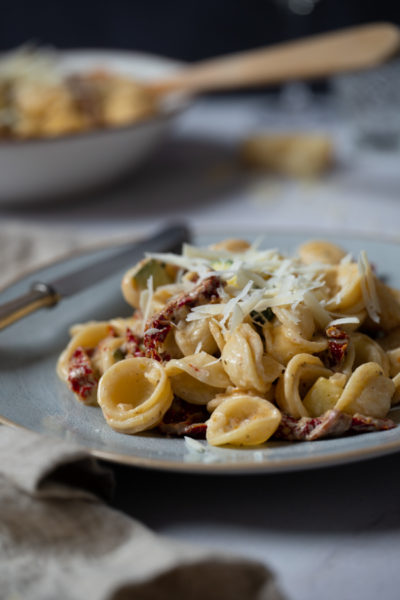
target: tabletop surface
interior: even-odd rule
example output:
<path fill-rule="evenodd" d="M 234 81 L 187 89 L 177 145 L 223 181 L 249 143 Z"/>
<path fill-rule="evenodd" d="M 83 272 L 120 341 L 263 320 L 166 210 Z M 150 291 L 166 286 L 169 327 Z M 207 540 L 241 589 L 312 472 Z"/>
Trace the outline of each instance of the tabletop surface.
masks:
<path fill-rule="evenodd" d="M 400 181 L 399 152 L 380 151 L 357 145 L 352 140 L 351 123 L 343 118 L 335 104 L 329 98 L 310 102 L 301 107 L 285 106 L 265 96 L 232 98 L 216 98 L 198 101 L 177 119 L 172 134 L 146 164 L 129 178 L 103 191 L 80 197 L 33 206 L 0 207 L 0 223 L 20 222 L 67 230 L 73 229 L 84 232 L 86 237 L 120 236 L 137 232 L 143 232 L 168 219 L 185 218 L 199 234 L 226 230 L 261 231 L 267 229 L 302 230 L 349 232 L 398 238 L 398 200 Z M 336 167 L 323 178 L 312 180 L 287 180 L 266 174 L 258 174 L 238 168 L 238 143 L 246 136 L 259 131 L 273 132 L 282 131 L 288 132 L 314 131 L 328 134 L 335 144 Z"/>
<path fill-rule="evenodd" d="M 263 96 L 240 98 L 217 98 L 199 101 L 180 117 L 170 138 L 141 170 L 120 184 L 86 198 L 38 206 L 0 208 L 0 241 L 17 259 L 18 245 L 13 246 L 16 230 L 36 233 L 32 263 L 48 260 L 76 246 L 145 232 L 164 220 L 185 216 L 197 233 L 223 234 L 230 231 L 259 232 L 270 229 L 307 230 L 322 236 L 324 232 L 343 232 L 399 239 L 399 207 L 400 173 L 398 152 L 383 152 L 357 147 L 352 141 L 349 127 L 329 101 L 284 107 Z M 161 533 L 225 549 L 263 561 L 276 571 L 282 589 L 290 600 L 398 599 L 400 586 L 400 480 L 396 473 L 400 454 L 338 467 L 264 476 L 210 476 L 161 473 L 114 465 L 117 485 L 113 504 Z M 337 152 L 337 165 L 330 175 L 312 182 L 290 181 L 264 175 L 250 175 L 237 168 L 237 143 L 244 136 L 258 130 L 311 130 L 328 132 L 334 138 Z"/>
<path fill-rule="evenodd" d="M 276 475 L 242 476 L 213 476 L 181 475 L 147 471 L 114 465 L 116 480 L 116 496 L 113 504 L 160 533 L 243 555 L 262 561 L 275 571 L 282 590 L 289 600 L 332 600 L 375 599 L 395 600 L 399 598 L 400 575 L 398 565 L 400 557 L 400 485 L 396 474 L 400 454 L 345 466 Z"/>

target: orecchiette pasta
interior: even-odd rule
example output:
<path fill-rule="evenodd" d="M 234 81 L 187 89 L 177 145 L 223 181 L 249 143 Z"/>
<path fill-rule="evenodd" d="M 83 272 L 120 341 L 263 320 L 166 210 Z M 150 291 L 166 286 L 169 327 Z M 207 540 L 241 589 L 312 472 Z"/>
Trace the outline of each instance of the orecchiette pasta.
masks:
<path fill-rule="evenodd" d="M 329 242 L 312 241 L 302 245 L 295 257 L 287 257 L 274 250 L 262 250 L 242 240 L 230 239 L 205 249 L 186 245 L 181 256 L 170 254 L 152 254 L 126 272 L 122 282 L 123 296 L 134 309 L 134 315 L 78 325 L 71 328 L 71 340 L 58 361 L 57 372 L 83 404 L 99 404 L 107 423 L 117 431 L 131 434 L 157 427 L 162 434 L 205 437 L 210 445 L 260 445 L 272 437 L 285 440 L 308 440 L 364 430 L 384 430 L 396 425 L 387 417 L 392 405 L 400 404 L 400 295 L 379 280 L 362 251 L 357 262 L 341 248 Z"/>
<path fill-rule="evenodd" d="M 336 405 L 336 409 L 353 414 L 360 413 L 380 418 L 385 417 L 389 410 L 391 405 L 391 400 L 395 391 L 395 386 L 391 378 L 385 377 L 381 366 L 374 362 L 370 362 L 359 366 L 352 374 Z"/>
<path fill-rule="evenodd" d="M 170 378 L 172 387 L 175 394 L 179 397 L 189 402 L 196 404 L 206 404 L 222 389 L 226 389 L 230 384 L 229 378 L 222 365 L 220 360 L 216 359 L 205 352 L 200 352 L 197 354 L 192 355 L 176 360 L 170 360 L 166 366 L 166 372 Z"/>
<path fill-rule="evenodd" d="M 247 445 L 256 445 L 264 442 L 271 437 L 278 427 L 281 420 L 281 413 L 273 404 L 262 398 L 241 392 L 233 394 L 216 407 L 208 421 L 207 428 L 207 440 L 210 444 L 218 446 L 226 444 Z"/>
<path fill-rule="evenodd" d="M 199 348 L 205 352 L 212 355 L 217 351 L 217 344 L 210 330 L 208 319 L 200 321 L 194 321 L 190 323 L 182 323 L 182 326 L 175 329 L 175 341 L 184 356 L 192 354 Z"/>
<path fill-rule="evenodd" d="M 237 327 L 233 333 L 229 335 L 226 343 L 222 351 L 222 360 L 223 366 L 228 375 L 235 386 L 241 389 L 254 391 L 260 393 L 266 393 L 272 382 L 283 372 L 283 367 L 269 355 L 264 352 L 263 345 L 260 337 L 252 327 L 248 323 L 243 323 Z"/>
<path fill-rule="evenodd" d="M 395 386 L 395 391 L 391 401 L 392 405 L 392 406 L 396 405 L 400 403 L 400 373 L 398 373 L 392 380 Z"/>
<path fill-rule="evenodd" d="M 125 433 L 136 433 L 154 427 L 161 421 L 163 416 L 172 403 L 173 397 L 170 383 L 166 375 L 164 367 L 156 361 L 146 358 L 130 358 L 115 364 L 106 371 L 100 380 L 98 392 L 98 401 L 107 422 L 113 429 Z"/>
<path fill-rule="evenodd" d="M 288 414 L 296 418 L 300 418 L 305 416 L 309 416 L 308 412 L 302 401 L 301 394 L 301 390 L 309 387 L 320 377 L 329 377 L 333 373 L 326 368 L 318 357 L 308 354 L 302 353 L 294 356 L 289 362 L 283 375 L 279 380 L 276 391 L 276 400 L 279 407 Z"/>
<path fill-rule="evenodd" d="M 326 241 L 318 240 L 312 240 L 303 244 L 299 248 L 299 256 L 304 264 L 311 264 L 318 262 L 330 265 L 334 265 L 339 264 L 346 254 L 341 248 L 336 245 Z"/>
<path fill-rule="evenodd" d="M 346 380 L 346 375 L 336 373 L 328 378 L 324 377 L 319 377 L 309 390 L 304 399 L 303 405 L 307 412 L 312 417 L 319 417 L 329 410 L 334 409 L 343 391 Z"/>
<path fill-rule="evenodd" d="M 352 341 L 354 345 L 355 352 L 355 356 L 353 364 L 353 369 L 354 369 L 363 364 L 369 362 L 374 362 L 381 366 L 384 375 L 389 376 L 389 359 L 387 353 L 384 352 L 380 345 L 367 335 L 359 333 L 354 333 L 352 336 Z"/>
<path fill-rule="evenodd" d="M 85 324 L 80 324 L 72 328 L 72 338 L 68 345 L 59 358 L 57 365 L 57 372 L 60 378 L 64 380 L 68 379 L 69 363 L 74 352 L 78 347 L 89 348 L 91 349 L 96 347 L 110 332 L 110 326 L 108 322 L 90 322 Z"/>

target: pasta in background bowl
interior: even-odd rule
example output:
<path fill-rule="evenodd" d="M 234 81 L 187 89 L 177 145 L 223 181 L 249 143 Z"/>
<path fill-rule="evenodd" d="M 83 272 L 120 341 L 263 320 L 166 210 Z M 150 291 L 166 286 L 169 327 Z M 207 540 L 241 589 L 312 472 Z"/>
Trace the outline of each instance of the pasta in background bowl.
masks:
<path fill-rule="evenodd" d="M 168 103 L 156 104 L 139 82 L 164 76 L 179 68 L 180 64 L 172 60 L 136 52 L 109 50 L 94 50 L 36 51 L 28 49 L 0 57 L 0 203 L 34 202 L 57 198 L 101 186 L 132 169 L 148 156 L 167 132 L 172 118 L 186 106 L 186 100 L 178 97 L 169 99 Z"/>
<path fill-rule="evenodd" d="M 134 311 L 132 316 L 75 325 L 71 331 L 71 341 L 59 358 L 57 372 L 82 404 L 99 405 L 107 423 L 116 431 L 131 434 L 155 429 L 163 435 L 207 439 L 209 445 L 258 446 L 272 439 L 305 442 L 360 433 L 391 430 L 397 425 L 389 417 L 390 408 L 400 402 L 400 294 L 380 280 L 363 250 L 356 259 L 332 242 L 315 240 L 301 244 L 296 256 L 288 256 L 275 249 L 264 250 L 241 239 L 229 239 L 208 247 L 184 246 L 182 255 L 151 254 L 127 271 L 122 280 L 122 294 Z"/>

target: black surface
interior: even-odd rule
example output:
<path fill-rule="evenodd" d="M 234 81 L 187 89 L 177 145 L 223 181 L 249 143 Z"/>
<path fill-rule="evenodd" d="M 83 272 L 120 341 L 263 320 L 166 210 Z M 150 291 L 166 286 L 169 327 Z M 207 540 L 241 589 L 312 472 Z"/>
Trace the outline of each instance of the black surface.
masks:
<path fill-rule="evenodd" d="M 349 25 L 377 20 L 400 22 L 400 3 L 395 0 L 262 0 L 196 0 L 105 0 L 101 2 L 92 0 L 34 0 L 2 0 L 0 4 L 1 11 L 0 28 L 0 49 L 8 49 L 30 40 L 62 47 L 111 47 L 144 50 L 186 60 L 195 60 L 227 52 L 264 45 Z M 308 15 L 301 9 L 310 4 L 312 9 Z"/>
<path fill-rule="evenodd" d="M 116 465 L 112 466 L 116 481 L 116 494 L 111 504 L 156 530 L 161 531 L 166 527 L 178 527 L 187 523 L 212 523 L 268 533 L 273 532 L 288 533 L 301 532 L 316 533 L 396 530 L 400 529 L 400 479 L 398 475 L 400 453 L 337 467 L 269 475 L 244 476 L 236 475 L 215 475 L 211 476 L 180 474 L 146 470 Z"/>

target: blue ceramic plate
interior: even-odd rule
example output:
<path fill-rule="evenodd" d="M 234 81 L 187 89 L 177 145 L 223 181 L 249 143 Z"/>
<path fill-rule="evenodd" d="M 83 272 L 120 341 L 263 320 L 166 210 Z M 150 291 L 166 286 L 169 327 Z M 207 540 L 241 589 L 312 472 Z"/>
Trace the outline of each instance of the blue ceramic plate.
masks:
<path fill-rule="evenodd" d="M 45 309 L 11 326 L 0 333 L 0 420 L 43 434 L 73 440 L 85 447 L 94 455 L 112 461 L 156 469 L 209 473 L 239 473 L 272 472 L 328 466 L 375 457 L 400 450 L 400 427 L 384 432 L 376 432 L 333 440 L 323 440 L 310 443 L 286 443 L 270 442 L 256 448 L 237 449 L 208 447 L 203 441 L 200 449 L 189 449 L 184 440 L 164 438 L 150 432 L 132 436 L 116 433 L 105 424 L 100 408 L 83 406 L 76 401 L 71 393 L 57 377 L 55 369 L 58 356 L 68 341 L 68 329 L 72 323 L 129 315 L 129 307 L 125 305 L 120 293 L 121 272 L 63 302 L 51 309 Z M 356 254 L 361 248 L 366 250 L 370 259 L 381 273 L 388 276 L 392 285 L 400 287 L 400 245 L 385 241 L 329 237 Z M 104 258 L 112 250 L 102 250 L 93 254 L 72 258 L 45 268 L 17 282 L 1 294 L 2 303 L 26 291 L 31 282 L 40 280 L 49 281 L 91 261 Z M 282 233 L 267 233 L 264 245 L 290 251 L 305 240 L 316 236 Z M 214 240 L 203 237 L 196 240 L 200 245 Z"/>

